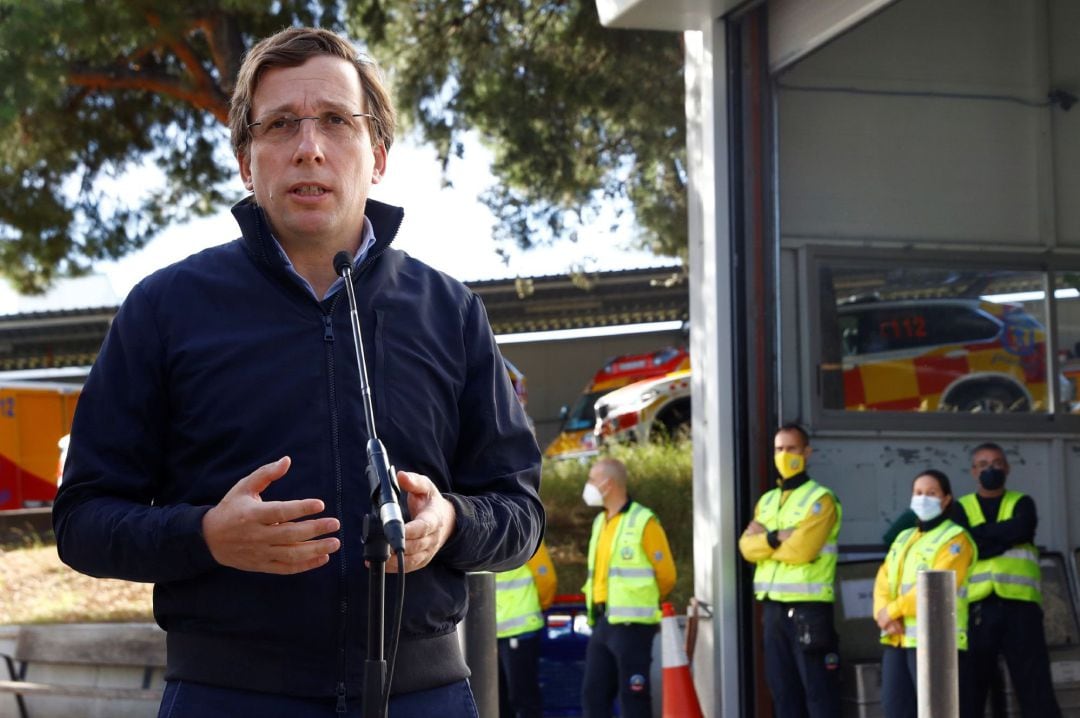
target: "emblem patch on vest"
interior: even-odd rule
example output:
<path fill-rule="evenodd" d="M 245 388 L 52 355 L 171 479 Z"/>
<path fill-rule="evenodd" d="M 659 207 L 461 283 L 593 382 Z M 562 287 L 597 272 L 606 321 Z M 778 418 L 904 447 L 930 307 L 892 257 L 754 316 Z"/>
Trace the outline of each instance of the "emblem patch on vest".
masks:
<path fill-rule="evenodd" d="M 629 690 L 633 693 L 641 693 L 647 688 L 647 682 L 645 676 L 641 674 L 635 674 L 629 677 Z"/>
<path fill-rule="evenodd" d="M 624 547 L 621 551 L 621 555 L 624 560 L 631 560 L 634 555 L 634 550 L 630 547 Z"/>
<path fill-rule="evenodd" d="M 961 552 L 961 545 L 957 542 L 953 542 L 955 543 L 950 544 L 949 549 L 950 553 L 957 555 Z"/>
<path fill-rule="evenodd" d="M 820 513 L 822 507 L 820 502 L 815 502 L 812 506 L 812 513 L 816 514 Z"/>

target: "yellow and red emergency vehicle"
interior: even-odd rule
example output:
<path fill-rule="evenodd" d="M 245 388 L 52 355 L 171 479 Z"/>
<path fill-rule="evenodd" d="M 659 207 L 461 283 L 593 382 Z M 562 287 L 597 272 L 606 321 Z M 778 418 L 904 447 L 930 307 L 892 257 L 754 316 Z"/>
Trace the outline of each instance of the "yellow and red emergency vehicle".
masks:
<path fill-rule="evenodd" d="M 30 508 L 48 505 L 53 501 L 56 492 L 60 451 L 59 440 L 70 432 L 71 422 L 82 386 L 75 384 L 7 381 L 0 383 L 0 510 Z"/>
<path fill-rule="evenodd" d="M 667 374 L 674 371 L 689 368 L 690 360 L 688 351 L 684 348 L 667 347 L 653 352 L 617 356 L 607 361 L 595 374 L 573 406 L 564 412 L 564 419 L 560 432 L 545 450 L 545 457 L 564 459 L 595 453 L 596 445 L 593 433 L 596 420 L 594 406 L 597 400 L 604 395 L 634 382 Z"/>
<path fill-rule="evenodd" d="M 843 408 L 849 411 L 950 411 L 987 413 L 1045 411 L 1047 404 L 1047 371 L 1045 333 L 1041 323 L 1017 305 L 974 299 L 915 300 L 858 302 L 837 307 L 844 348 L 843 369 Z M 641 441 L 681 435 L 689 428 L 691 405 L 689 369 L 633 383 L 600 397 L 595 404 L 594 445 L 603 442 Z M 1059 390 L 1066 399 L 1073 399 L 1073 387 L 1063 373 L 1059 380 Z"/>
<path fill-rule="evenodd" d="M 842 333 L 844 406 L 845 410 L 888 411 L 1026 412 L 1047 410 L 1047 360 L 1044 328 L 1037 320 L 1016 304 L 952 298 L 861 302 L 838 306 L 838 318 Z"/>
<path fill-rule="evenodd" d="M 594 432 L 597 442 L 622 442 L 685 438 L 689 436 L 691 417 L 691 372 L 688 368 L 657 377 L 636 382 L 601 397 L 595 404 L 596 420 Z"/>

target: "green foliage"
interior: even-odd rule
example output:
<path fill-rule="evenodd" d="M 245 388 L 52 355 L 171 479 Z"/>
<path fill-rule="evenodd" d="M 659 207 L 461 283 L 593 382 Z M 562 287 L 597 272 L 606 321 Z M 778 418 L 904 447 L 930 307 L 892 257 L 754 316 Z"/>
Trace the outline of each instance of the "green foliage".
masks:
<path fill-rule="evenodd" d="M 680 612 L 693 594 L 692 454 L 690 442 L 614 446 L 609 454 L 626 463 L 629 475 L 629 491 L 632 498 L 655 512 L 667 535 L 676 564 L 677 583 L 669 599 Z M 569 460 L 557 461 L 544 460 L 541 496 L 547 512 L 546 540 L 556 568 L 560 593 L 578 593 L 586 578 L 587 551 L 592 522 L 599 509 L 584 505 L 581 494 L 591 464 Z"/>
<path fill-rule="evenodd" d="M 498 236 L 523 246 L 573 234 L 576 227 L 592 221 L 601 202 L 620 197 L 632 204 L 643 231 L 641 243 L 667 255 L 684 253 L 686 233 L 682 49 L 677 35 L 607 30 L 599 25 L 593 0 L 191 0 L 181 3 L 131 0 L 0 0 L 0 71 L 6 79 L 0 94 L 0 271 L 23 292 L 43 290 L 57 274 L 82 274 L 98 261 L 117 258 L 141 246 L 171 223 L 214 212 L 239 197 L 229 185 L 237 175 L 223 123 L 242 53 L 256 40 L 289 25 L 319 25 L 360 38 L 390 67 L 403 119 L 417 126 L 445 160 L 461 153 L 461 133 L 474 128 L 495 151 L 497 184 L 484 199 L 499 217 Z M 165 186 L 137 197 L 116 196 L 104 181 L 144 165 L 161 169 Z"/>
<path fill-rule="evenodd" d="M 471 0 L 430 0 L 403 2 L 370 0 L 351 26 L 391 68 L 399 105 L 445 161 L 462 153 L 461 135 L 475 129 L 495 153 L 494 172 L 500 181 L 483 199 L 499 219 L 496 237 L 524 248 L 559 237 L 576 237 L 576 229 L 595 221 L 600 203 L 614 199 L 630 200 L 640 226 L 640 243 L 663 255 L 686 256 L 685 136 L 683 50 L 678 34 L 604 29 L 599 23 L 594 0 L 534 0 L 523 2 Z"/>
<path fill-rule="evenodd" d="M 43 291 L 56 275 L 85 273 L 96 261 L 118 258 L 140 247 L 168 225 L 219 210 L 240 196 L 225 183 L 236 181 L 235 160 L 226 152 L 228 135 L 223 123 L 242 54 L 256 39 L 291 24 L 342 24 L 340 4 L 335 0 L 189 0 L 183 3 L 163 3 L 147 0 L 0 0 L 0 71 L 7 80 L 0 94 L 0 272 L 23 292 Z M 108 190 L 109 180 L 141 166 L 157 167 L 164 178 L 164 186 L 136 197 L 121 197 Z"/>

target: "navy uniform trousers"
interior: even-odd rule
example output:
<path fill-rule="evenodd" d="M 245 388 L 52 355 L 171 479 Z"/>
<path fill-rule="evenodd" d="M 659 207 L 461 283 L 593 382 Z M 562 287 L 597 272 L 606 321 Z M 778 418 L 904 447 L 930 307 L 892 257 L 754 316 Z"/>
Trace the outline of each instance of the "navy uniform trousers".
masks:
<path fill-rule="evenodd" d="M 1043 626 L 1043 614 L 1039 604 L 1028 601 L 1008 600 L 992 595 L 969 605 L 969 641 L 973 662 L 974 698 L 977 707 L 983 709 L 997 670 L 999 653 L 1004 657 L 1023 718 L 1058 718 L 1061 714 L 1054 692 Z"/>
<path fill-rule="evenodd" d="M 608 718 L 613 715 L 613 702 L 617 695 L 619 703 L 619 717 L 624 718 L 651 718 L 650 672 L 653 642 L 658 630 L 658 624 L 609 624 L 606 615 L 597 616 L 586 650 L 586 660 L 582 692 L 582 699 L 585 718 Z"/>
<path fill-rule="evenodd" d="M 541 635 L 539 631 L 498 639 L 497 644 L 499 668 L 499 692 L 500 718 L 543 718 L 543 702 L 539 682 L 539 663 L 541 648 Z"/>
<path fill-rule="evenodd" d="M 882 706 L 885 718 L 917 718 L 917 670 L 916 649 L 885 646 L 882 663 Z M 978 718 L 982 715 L 976 711 L 974 705 L 974 687 L 971 673 L 972 657 L 969 650 L 958 650 L 958 697 L 960 718 Z"/>
<path fill-rule="evenodd" d="M 773 701 L 775 718 L 840 718 L 839 658 L 833 623 L 833 603 L 811 602 L 789 603 L 765 600 L 763 604 L 763 636 L 766 679 Z M 794 614 L 796 609 L 813 619 L 832 636 L 831 646 L 821 650 L 805 651 L 798 639 Z"/>

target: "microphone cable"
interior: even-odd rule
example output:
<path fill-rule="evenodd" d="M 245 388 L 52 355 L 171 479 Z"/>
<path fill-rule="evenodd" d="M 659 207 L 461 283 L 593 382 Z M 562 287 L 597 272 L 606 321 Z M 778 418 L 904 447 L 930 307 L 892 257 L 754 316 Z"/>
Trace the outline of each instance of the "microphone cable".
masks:
<path fill-rule="evenodd" d="M 390 645 L 387 662 L 387 676 L 383 701 L 383 714 L 389 716 L 389 703 L 394 672 L 396 664 L 397 653 L 404 610 L 404 604 L 405 592 L 404 549 L 399 549 L 394 553 L 398 560 L 398 596 L 394 626 L 390 636 Z"/>

